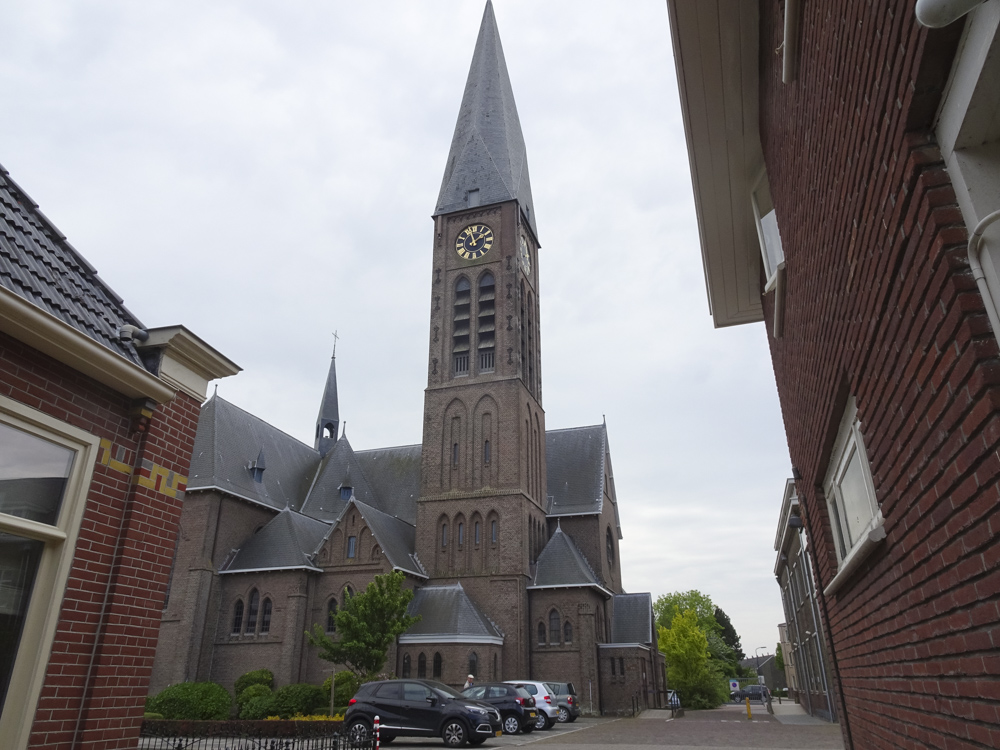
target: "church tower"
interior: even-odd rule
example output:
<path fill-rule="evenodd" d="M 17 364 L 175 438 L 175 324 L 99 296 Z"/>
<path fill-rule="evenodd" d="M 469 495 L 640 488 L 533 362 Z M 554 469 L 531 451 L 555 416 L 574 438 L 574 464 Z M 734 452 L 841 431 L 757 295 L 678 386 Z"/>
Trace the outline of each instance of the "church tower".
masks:
<path fill-rule="evenodd" d="M 338 438 L 339 420 L 339 406 L 337 386 L 335 351 L 334 350 L 316 424 L 315 449 L 324 457 L 336 443 Z"/>
<path fill-rule="evenodd" d="M 528 674 L 527 585 L 545 541 L 545 427 L 541 388 L 537 230 L 526 161 L 526 151 L 491 1 L 487 2 L 434 215 L 428 378 L 425 398 L 420 497 L 417 510 L 417 555 L 435 583 L 460 583 L 472 599 L 505 633 L 503 674 Z"/>

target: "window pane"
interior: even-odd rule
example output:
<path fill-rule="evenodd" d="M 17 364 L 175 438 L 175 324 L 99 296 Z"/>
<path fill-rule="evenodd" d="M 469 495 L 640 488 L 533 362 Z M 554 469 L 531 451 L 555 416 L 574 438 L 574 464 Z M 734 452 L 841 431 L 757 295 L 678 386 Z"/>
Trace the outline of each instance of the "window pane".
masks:
<path fill-rule="evenodd" d="M 72 467 L 75 451 L 29 434 L 4 424 L 0 424 L 0 512 L 46 524 L 56 524 L 61 506 L 66 482 Z"/>
<path fill-rule="evenodd" d="M 764 238 L 765 252 L 768 266 L 766 275 L 771 276 L 776 272 L 778 266 L 784 259 L 782 245 L 775 211 L 771 210 L 760 219 L 761 231 Z"/>
<path fill-rule="evenodd" d="M 872 505 L 869 498 L 868 490 L 862 468 L 860 455 L 855 444 L 851 448 L 851 455 L 843 476 L 840 482 L 840 488 L 844 506 L 844 517 L 849 535 L 851 548 L 856 543 L 861 533 L 871 520 L 873 516 Z"/>
<path fill-rule="evenodd" d="M 0 713 L 4 704 L 12 672 L 39 563 L 44 547 L 44 543 L 0 532 Z"/>

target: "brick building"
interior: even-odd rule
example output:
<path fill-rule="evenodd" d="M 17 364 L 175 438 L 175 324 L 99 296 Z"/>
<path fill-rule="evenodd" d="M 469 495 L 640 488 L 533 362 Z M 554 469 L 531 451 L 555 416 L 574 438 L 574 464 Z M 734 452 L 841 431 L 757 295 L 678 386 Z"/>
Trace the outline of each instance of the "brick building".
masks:
<path fill-rule="evenodd" d="M 400 570 L 417 593 L 410 608 L 422 620 L 400 637 L 386 668 L 401 676 L 428 677 L 461 687 L 470 672 L 481 680 L 544 679 L 574 682 L 585 710 L 615 712 L 662 704 L 665 670 L 655 642 L 651 596 L 623 592 L 619 551 L 621 534 L 606 425 L 547 431 L 543 411 L 539 306 L 539 242 L 523 138 L 491 3 L 487 2 L 433 219 L 427 375 L 422 441 L 420 445 L 357 451 L 341 433 L 335 360 L 321 401 L 313 446 L 305 445 L 220 398 L 209 399 L 200 416 L 168 606 L 164 609 L 153 689 L 184 680 L 213 680 L 229 686 L 248 669 L 270 668 L 279 684 L 321 681 L 334 669 L 306 645 L 303 632 L 317 622 L 333 633 L 337 608 L 379 574 Z"/>
<path fill-rule="evenodd" d="M 1000 98 L 999 1 L 942 4 L 936 0 L 822 3 L 781 0 L 668 1 L 710 307 L 716 326 L 765 321 L 809 556 L 819 591 L 820 616 L 829 646 L 837 716 L 848 748 L 995 747 L 1000 743 L 1000 569 L 1000 488 L 1000 375 L 996 309 L 1000 226 L 979 223 L 1000 207 Z M 964 6 L 969 15 L 942 19 L 937 11 Z M 943 27 L 930 29 L 917 22 L 917 5 L 924 20 Z"/>
<path fill-rule="evenodd" d="M 0 169 L 0 712 L 0 744 L 7 750 L 30 748 L 134 748 L 142 718 L 200 404 L 210 379 L 233 374 L 239 369 L 181 326 L 146 330 L 4 170 Z"/>

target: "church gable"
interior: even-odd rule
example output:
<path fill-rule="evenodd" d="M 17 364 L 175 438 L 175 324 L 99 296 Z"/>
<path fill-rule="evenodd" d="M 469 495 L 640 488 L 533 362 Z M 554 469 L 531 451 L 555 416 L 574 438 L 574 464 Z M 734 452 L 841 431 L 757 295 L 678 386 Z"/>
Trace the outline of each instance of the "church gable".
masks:
<path fill-rule="evenodd" d="M 565 588 L 572 587 L 594 587 L 608 593 L 600 584 L 596 575 L 583 554 L 570 536 L 557 526 L 556 530 L 538 558 L 534 579 L 529 589 Z"/>
<path fill-rule="evenodd" d="M 321 572 L 313 562 L 317 548 L 329 530 L 328 525 L 293 511 L 285 509 L 244 543 L 232 558 L 220 570 L 221 574 L 267 570 L 290 569 L 305 569 Z"/>

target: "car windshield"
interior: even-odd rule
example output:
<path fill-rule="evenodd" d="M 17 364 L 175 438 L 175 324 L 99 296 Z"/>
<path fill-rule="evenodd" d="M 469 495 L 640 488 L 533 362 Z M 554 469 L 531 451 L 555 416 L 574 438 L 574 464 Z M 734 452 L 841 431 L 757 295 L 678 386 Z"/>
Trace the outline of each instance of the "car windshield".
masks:
<path fill-rule="evenodd" d="M 427 681 L 427 685 L 437 692 L 445 697 L 462 699 L 463 698 L 468 698 L 460 692 L 442 683 L 434 681 Z"/>

